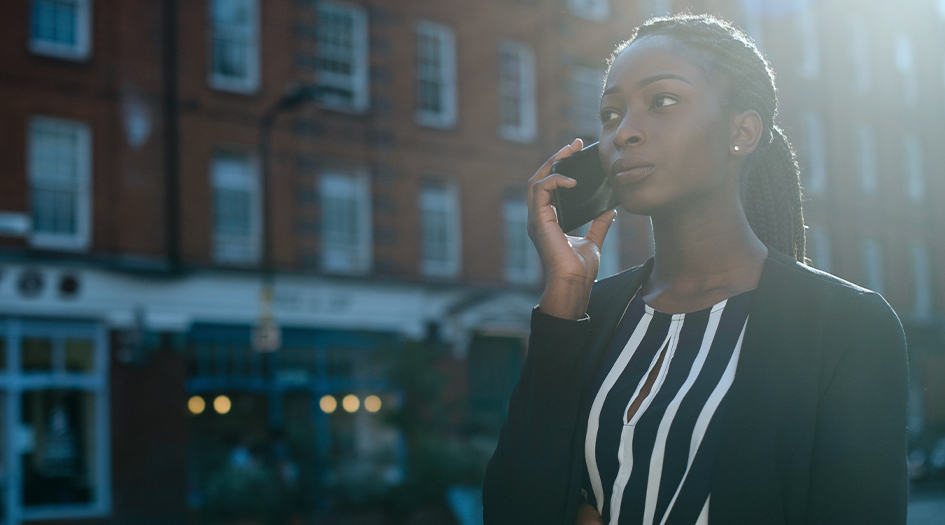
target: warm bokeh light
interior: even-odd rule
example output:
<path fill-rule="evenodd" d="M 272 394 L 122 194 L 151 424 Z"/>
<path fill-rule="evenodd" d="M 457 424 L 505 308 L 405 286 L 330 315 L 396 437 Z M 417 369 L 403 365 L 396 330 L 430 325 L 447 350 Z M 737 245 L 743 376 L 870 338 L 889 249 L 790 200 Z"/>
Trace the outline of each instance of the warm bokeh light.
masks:
<path fill-rule="evenodd" d="M 229 412 L 232 405 L 230 400 L 227 396 L 223 395 L 218 395 L 214 400 L 213 405 L 216 412 L 220 414 L 225 414 Z"/>
<path fill-rule="evenodd" d="M 382 403 L 381 399 L 375 395 L 371 395 L 366 397 L 364 401 L 364 408 L 369 412 L 373 413 L 377 412 L 381 409 Z"/>
<path fill-rule="evenodd" d="M 333 413 L 337 408 L 337 401 L 332 395 L 326 395 L 320 398 L 319 404 L 320 408 L 324 413 L 329 414 Z"/>
<path fill-rule="evenodd" d="M 342 405 L 345 411 L 352 413 L 356 412 L 360 405 L 360 401 L 357 396 L 353 394 L 349 394 L 343 398 Z"/>
<path fill-rule="evenodd" d="M 192 414 L 198 415 L 202 413 L 206 408 L 206 404 L 204 400 L 201 396 L 192 396 L 188 401 L 188 408 Z"/>

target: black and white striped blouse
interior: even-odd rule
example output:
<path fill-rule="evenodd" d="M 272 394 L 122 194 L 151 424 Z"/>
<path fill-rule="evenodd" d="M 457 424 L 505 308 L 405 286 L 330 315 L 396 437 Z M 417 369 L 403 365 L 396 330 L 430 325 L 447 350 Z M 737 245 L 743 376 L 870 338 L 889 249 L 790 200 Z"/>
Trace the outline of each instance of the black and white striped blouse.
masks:
<path fill-rule="evenodd" d="M 597 508 L 606 523 L 613 525 L 707 525 L 711 477 L 726 395 L 735 375 L 752 292 L 747 291 L 701 311 L 683 314 L 668 314 L 656 311 L 644 303 L 639 294 L 632 300 L 588 392 L 593 397 L 585 443 L 585 468 L 582 492 L 589 503 Z M 653 374 L 649 394 L 641 395 L 647 378 Z M 628 420 L 631 405 L 639 406 Z"/>

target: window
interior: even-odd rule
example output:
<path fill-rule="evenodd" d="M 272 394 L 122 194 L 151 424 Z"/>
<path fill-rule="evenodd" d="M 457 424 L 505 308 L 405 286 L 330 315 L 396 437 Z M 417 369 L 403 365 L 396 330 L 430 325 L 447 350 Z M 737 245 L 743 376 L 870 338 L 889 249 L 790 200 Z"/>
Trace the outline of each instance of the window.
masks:
<path fill-rule="evenodd" d="M 912 135 L 908 135 L 903 138 L 903 151 L 904 169 L 906 177 L 906 193 L 910 200 L 914 202 L 919 202 L 923 200 L 925 195 L 925 183 L 923 154 L 921 144 L 917 136 Z"/>
<path fill-rule="evenodd" d="M 832 271 L 832 249 L 829 231 L 820 226 L 810 226 L 807 232 L 806 238 L 807 242 L 807 255 L 811 260 L 812 266 L 820 270 L 828 273 Z"/>
<path fill-rule="evenodd" d="M 261 206 L 256 164 L 250 157 L 230 154 L 218 154 L 214 160 L 212 168 L 214 236 L 214 258 L 216 262 L 227 264 L 257 264 L 260 258 Z"/>
<path fill-rule="evenodd" d="M 31 32 L 29 47 L 33 53 L 47 55 L 70 60 L 83 60 L 89 57 L 91 49 L 91 0 L 33 0 L 31 4 Z"/>
<path fill-rule="evenodd" d="M 823 122 L 818 114 L 811 112 L 803 112 L 802 121 L 805 137 L 806 152 L 804 152 L 806 160 L 806 182 L 805 189 L 814 194 L 822 194 L 826 187 L 825 136 Z"/>
<path fill-rule="evenodd" d="M 325 271 L 350 274 L 365 274 L 371 270 L 372 245 L 371 204 L 368 173 L 347 173 L 339 171 L 324 171 L 320 179 L 322 266 Z"/>
<path fill-rule="evenodd" d="M 866 93 L 870 90 L 871 84 L 871 56 L 869 28 L 864 18 L 858 15 L 850 20 L 850 56 L 853 67 L 853 73 L 852 78 L 857 91 L 861 93 Z"/>
<path fill-rule="evenodd" d="M 813 79 L 818 76 L 820 69 L 820 47 L 818 21 L 814 3 L 800 11 L 796 21 L 801 54 L 801 58 L 798 69 L 798 73 L 802 78 Z"/>
<path fill-rule="evenodd" d="M 416 24 L 416 80 L 416 99 L 417 107 L 415 119 L 418 124 L 445 128 L 455 124 L 457 114 L 456 93 L 455 38 L 452 30 L 446 25 L 423 21 Z"/>
<path fill-rule="evenodd" d="M 877 147 L 875 135 L 872 128 L 861 124 L 854 127 L 856 142 L 857 156 L 860 173 L 861 189 L 864 194 L 871 195 L 875 194 L 877 190 L 878 182 L 876 159 L 876 153 Z"/>
<path fill-rule="evenodd" d="M 0 434 L 4 483 L 4 513 L 9 521 L 17 523 L 28 520 L 69 520 L 107 515 L 110 509 L 110 486 L 107 331 L 101 326 L 83 323 L 60 323 L 0 319 L 0 345 L 4 350 L 0 380 L 0 425 L 4 429 Z"/>
<path fill-rule="evenodd" d="M 645 0 L 640 3 L 641 14 L 644 19 L 652 17 L 666 16 L 672 13 L 672 0 Z"/>
<path fill-rule="evenodd" d="M 883 256 L 880 244 L 876 239 L 865 239 L 863 246 L 864 270 L 865 286 L 870 289 L 878 293 L 883 294 L 883 289 L 884 273 Z"/>
<path fill-rule="evenodd" d="M 39 248 L 74 250 L 88 249 L 90 238 L 91 162 L 91 141 L 89 127 L 83 123 L 44 117 L 34 117 L 29 124 L 29 176 L 31 188 L 32 245 Z"/>
<path fill-rule="evenodd" d="M 536 284 L 540 275 L 540 261 L 537 253 L 527 234 L 527 205 L 524 199 L 508 199 L 504 205 L 504 215 L 506 235 L 506 277 L 509 282 L 520 284 Z"/>
<path fill-rule="evenodd" d="M 609 0 L 569 0 L 569 7 L 572 13 L 580 17 L 590 20 L 594 20 L 598 21 L 606 19 L 609 14 Z"/>
<path fill-rule="evenodd" d="M 931 265 L 929 259 L 928 249 L 924 243 L 920 242 L 914 242 L 912 248 L 912 252 L 914 280 L 914 284 L 915 288 L 914 293 L 914 314 L 919 318 L 928 318 L 932 312 L 932 296 Z"/>
<path fill-rule="evenodd" d="M 535 66 L 534 55 L 530 47 L 525 44 L 505 39 L 499 46 L 498 61 L 499 127 L 498 134 L 503 139 L 521 142 L 530 142 L 536 138 L 535 77 Z"/>
<path fill-rule="evenodd" d="M 255 92 L 259 86 L 259 7 L 256 0 L 212 0 L 210 17 L 211 23 L 211 67 L 209 82 L 212 87 L 217 89 L 245 93 Z"/>
<path fill-rule="evenodd" d="M 584 66 L 578 66 L 573 69 L 574 96 L 575 130 L 578 136 L 589 138 L 591 143 L 597 141 L 601 131 L 600 112 L 600 103 L 603 87 L 604 71 L 595 68 Z"/>
<path fill-rule="evenodd" d="M 321 102 L 328 107 L 347 111 L 360 112 L 367 110 L 369 105 L 368 62 L 368 26 L 367 15 L 363 9 L 345 4 L 326 2 L 318 2 L 318 43 L 316 65 L 318 81 L 322 90 Z"/>
<path fill-rule="evenodd" d="M 744 29 L 747 34 L 760 52 L 761 51 L 764 39 L 764 14 L 760 5 L 750 4 L 744 4 L 746 11 Z"/>
<path fill-rule="evenodd" d="M 420 196 L 420 205 L 422 220 L 422 271 L 424 275 L 440 277 L 454 277 L 459 274 L 461 255 L 461 237 L 459 201 L 455 187 L 447 184 L 428 184 L 422 188 Z"/>
<path fill-rule="evenodd" d="M 914 107 L 918 99 L 918 81 L 915 69 L 912 43 L 908 36 L 904 35 L 899 35 L 896 39 L 894 44 L 895 52 L 895 62 L 896 68 L 900 75 L 901 87 L 905 104 L 910 107 Z"/>

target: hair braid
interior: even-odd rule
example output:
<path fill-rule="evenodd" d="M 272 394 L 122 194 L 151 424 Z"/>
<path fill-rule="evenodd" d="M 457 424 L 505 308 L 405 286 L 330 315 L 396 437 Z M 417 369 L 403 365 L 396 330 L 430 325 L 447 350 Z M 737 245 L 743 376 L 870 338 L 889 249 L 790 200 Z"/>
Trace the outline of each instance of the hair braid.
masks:
<path fill-rule="evenodd" d="M 727 79 L 729 88 L 729 109 L 736 111 L 754 110 L 760 115 L 764 131 L 757 147 L 746 159 L 740 178 L 741 198 L 746 217 L 754 233 L 767 244 L 805 264 L 805 234 L 798 166 L 794 151 L 781 128 L 777 125 L 778 101 L 773 72 L 768 63 L 748 37 L 729 23 L 708 15 L 681 15 L 651 19 L 632 31 L 630 39 L 618 45 L 608 62 L 608 68 L 622 51 L 633 42 L 646 36 L 661 35 L 672 37 L 700 58 L 707 72 L 716 72 Z"/>

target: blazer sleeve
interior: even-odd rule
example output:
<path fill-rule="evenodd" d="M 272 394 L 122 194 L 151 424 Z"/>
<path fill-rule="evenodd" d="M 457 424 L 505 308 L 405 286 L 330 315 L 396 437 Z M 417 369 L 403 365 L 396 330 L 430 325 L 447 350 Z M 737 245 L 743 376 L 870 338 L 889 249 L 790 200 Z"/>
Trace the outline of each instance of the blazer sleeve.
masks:
<path fill-rule="evenodd" d="M 532 314 L 528 353 L 517 385 L 511 397 L 508 416 L 501 430 L 498 445 L 487 467 L 483 490 L 484 520 L 485 525 L 559 524 L 564 522 L 569 491 L 572 442 L 580 404 L 581 373 L 590 331 L 589 317 L 579 320 L 565 320 L 542 313 L 536 307 Z"/>
<path fill-rule="evenodd" d="M 907 437 L 906 433 L 907 387 L 907 362 L 905 338 L 898 317 L 880 295 L 868 292 L 856 296 L 856 300 L 839 309 L 843 311 L 826 330 L 830 335 L 824 338 L 825 343 L 840 350 L 834 359 L 835 365 L 822 383 L 821 394 L 817 417 L 811 468 L 809 520 L 810 525 L 864 524 L 904 525 L 906 521 L 907 489 Z"/>

